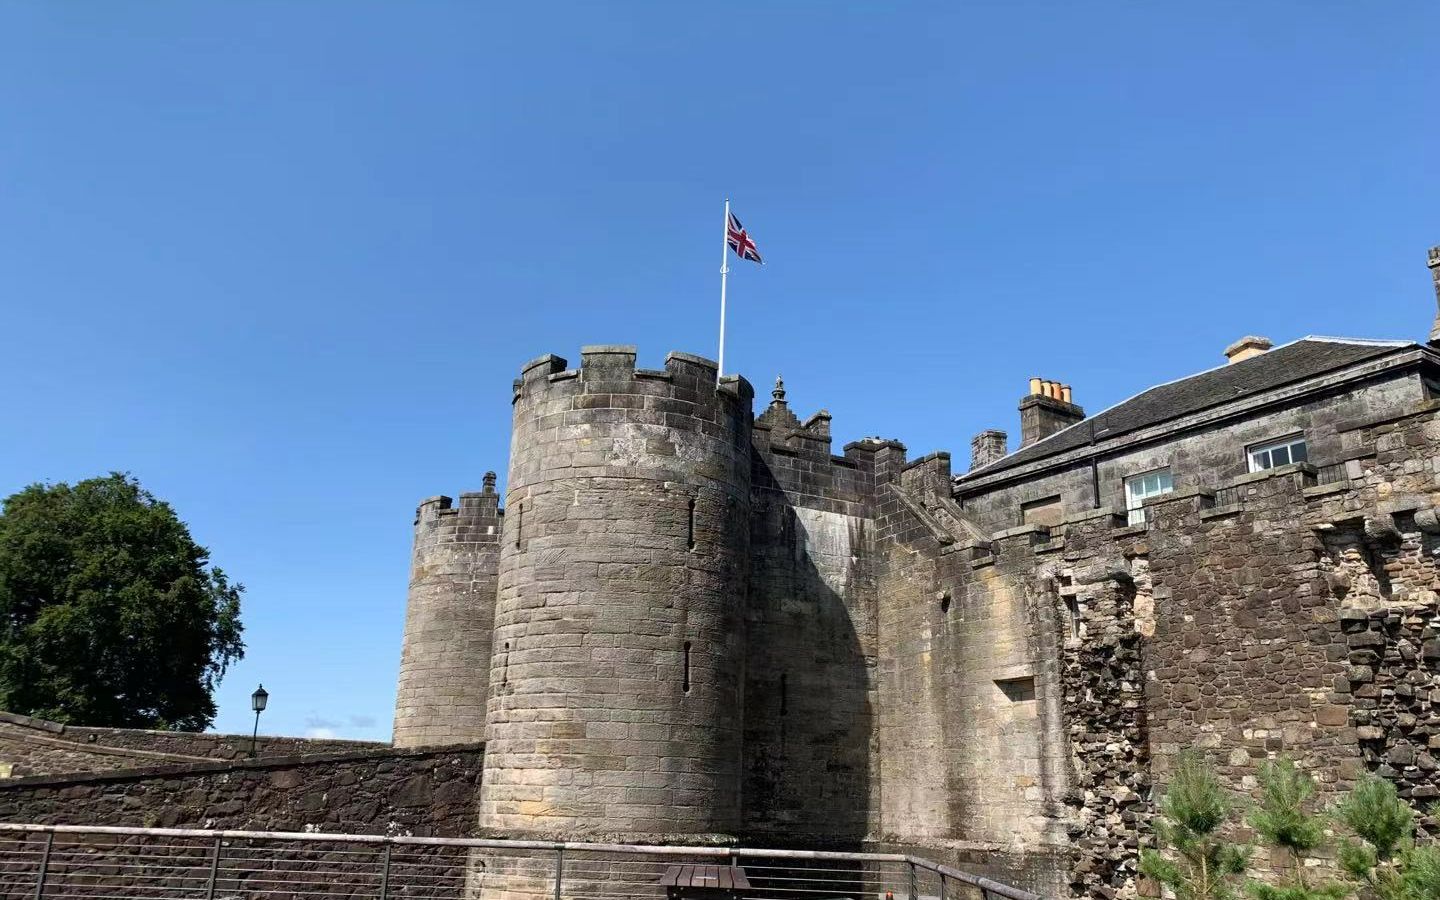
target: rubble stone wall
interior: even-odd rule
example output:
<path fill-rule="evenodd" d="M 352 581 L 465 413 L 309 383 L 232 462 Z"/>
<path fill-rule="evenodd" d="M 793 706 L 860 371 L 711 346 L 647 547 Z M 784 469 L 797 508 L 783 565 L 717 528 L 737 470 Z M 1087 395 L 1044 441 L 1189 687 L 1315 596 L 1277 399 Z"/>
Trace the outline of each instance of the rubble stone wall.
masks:
<path fill-rule="evenodd" d="M 1354 608 L 1342 610 L 1341 619 L 1347 639 L 1350 666 L 1346 675 L 1354 698 L 1351 715 L 1367 769 L 1395 782 L 1399 793 L 1423 812 L 1440 797 L 1440 676 L 1440 608 L 1433 601 L 1381 607 L 1369 610 Z"/>
<path fill-rule="evenodd" d="M 159 766 L 76 775 L 27 777 L 0 781 L 0 821 L 21 823 L 391 834 L 462 837 L 473 833 L 483 750 L 478 744 L 421 750 L 374 750 L 295 757 Z"/>

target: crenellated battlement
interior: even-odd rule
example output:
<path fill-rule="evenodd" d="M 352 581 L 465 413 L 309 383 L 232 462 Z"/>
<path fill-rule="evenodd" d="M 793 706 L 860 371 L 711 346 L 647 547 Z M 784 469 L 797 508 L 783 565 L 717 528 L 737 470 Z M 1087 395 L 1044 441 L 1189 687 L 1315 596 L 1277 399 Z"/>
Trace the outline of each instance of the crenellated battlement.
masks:
<path fill-rule="evenodd" d="M 637 368 L 637 348 L 633 345 L 589 345 L 582 347 L 580 368 L 570 368 L 567 358 L 547 353 L 522 365 L 520 375 L 513 383 L 513 402 L 541 397 L 554 385 L 566 385 L 566 390 L 587 393 L 636 394 L 658 395 L 666 391 L 658 386 L 667 384 L 682 398 L 699 404 L 708 396 L 722 396 L 748 407 L 755 394 L 753 388 L 743 376 L 729 375 L 717 378 L 718 364 L 711 359 L 675 350 L 667 354 L 663 369 Z M 682 396 L 693 391 L 694 397 Z"/>
<path fill-rule="evenodd" d="M 459 506 L 449 495 L 438 495 L 426 498 L 419 503 L 416 510 L 414 524 L 418 527 L 427 523 L 436 523 L 442 520 L 463 520 L 489 519 L 497 522 L 503 518 L 504 512 L 499 506 L 500 498 L 496 491 L 496 472 L 485 472 L 482 491 L 461 492 Z"/>

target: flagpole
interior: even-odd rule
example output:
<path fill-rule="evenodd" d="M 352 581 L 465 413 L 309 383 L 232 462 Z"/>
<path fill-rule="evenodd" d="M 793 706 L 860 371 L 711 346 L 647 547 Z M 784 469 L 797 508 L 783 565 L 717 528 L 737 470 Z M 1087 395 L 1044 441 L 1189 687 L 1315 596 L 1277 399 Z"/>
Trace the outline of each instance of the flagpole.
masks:
<path fill-rule="evenodd" d="M 722 265 L 720 270 L 721 278 L 720 308 L 719 351 L 717 367 L 717 386 L 722 376 L 724 368 L 725 326 L 726 306 L 726 289 L 728 270 L 728 244 L 729 202 L 728 197 L 725 202 L 722 232 Z"/>

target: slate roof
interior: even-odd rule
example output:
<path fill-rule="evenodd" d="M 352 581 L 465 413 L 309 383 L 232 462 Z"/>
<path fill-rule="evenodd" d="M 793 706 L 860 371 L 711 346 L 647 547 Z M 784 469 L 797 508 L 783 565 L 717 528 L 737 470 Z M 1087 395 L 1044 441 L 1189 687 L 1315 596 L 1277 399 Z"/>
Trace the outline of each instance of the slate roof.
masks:
<path fill-rule="evenodd" d="M 1099 441 L 1194 413 L 1218 404 L 1303 381 L 1337 369 L 1419 346 L 1411 341 L 1377 341 L 1309 336 L 1280 346 L 1255 357 L 1156 386 L 956 480 L 963 481 L 1000 472 L 1090 444 L 1092 433 Z"/>

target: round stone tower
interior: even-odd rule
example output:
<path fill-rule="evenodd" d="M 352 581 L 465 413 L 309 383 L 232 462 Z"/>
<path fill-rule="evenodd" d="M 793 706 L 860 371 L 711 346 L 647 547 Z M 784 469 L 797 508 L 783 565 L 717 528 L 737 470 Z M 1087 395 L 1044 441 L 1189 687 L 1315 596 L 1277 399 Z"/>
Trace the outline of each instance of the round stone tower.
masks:
<path fill-rule="evenodd" d="M 640 838 L 731 834 L 738 828 L 744 609 L 749 535 L 751 386 L 735 376 L 717 386 L 715 362 L 671 352 L 663 370 L 636 370 L 633 346 L 584 347 L 580 369 L 567 371 L 565 360 L 549 355 L 528 363 L 515 383 L 512 446 L 501 551 L 480 814 L 481 829 L 504 835 Z"/>
<path fill-rule="evenodd" d="M 449 497 L 434 497 L 421 502 L 416 514 L 414 545 L 394 725 L 394 745 L 408 747 L 483 741 L 503 512 L 498 507 L 494 472 L 486 473 L 483 492 L 461 494 L 458 509 Z"/>

